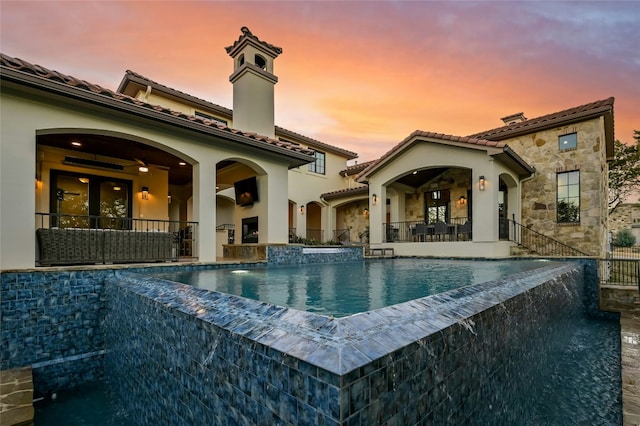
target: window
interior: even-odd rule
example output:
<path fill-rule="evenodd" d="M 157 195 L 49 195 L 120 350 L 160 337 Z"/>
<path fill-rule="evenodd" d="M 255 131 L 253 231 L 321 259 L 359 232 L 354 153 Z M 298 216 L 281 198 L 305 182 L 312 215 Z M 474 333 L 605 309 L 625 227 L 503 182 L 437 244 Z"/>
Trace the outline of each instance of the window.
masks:
<path fill-rule="evenodd" d="M 54 214 L 52 222 L 54 226 L 65 228 L 88 228 L 127 229 L 130 225 L 131 211 L 131 197 L 132 185 L 131 181 L 91 175 L 51 170 L 51 190 L 52 196 L 50 202 L 50 212 Z"/>
<path fill-rule="evenodd" d="M 579 171 L 572 171 L 570 172 L 557 173 L 557 223 L 580 223 L 580 194 Z"/>
<path fill-rule="evenodd" d="M 316 158 L 315 162 L 311 163 L 308 164 L 308 171 L 324 175 L 325 173 L 325 153 L 317 151 L 315 151 L 315 158 Z"/>
<path fill-rule="evenodd" d="M 439 222 L 449 222 L 449 216 L 450 192 L 447 188 L 442 190 L 438 190 L 425 193 L 426 204 L 425 209 L 426 213 L 425 216 L 427 224 L 433 224 Z"/>
<path fill-rule="evenodd" d="M 570 133 L 572 134 L 568 134 L 560 136 L 558 140 L 559 146 L 560 151 L 570 150 L 578 148 L 577 147 L 577 133 Z"/>

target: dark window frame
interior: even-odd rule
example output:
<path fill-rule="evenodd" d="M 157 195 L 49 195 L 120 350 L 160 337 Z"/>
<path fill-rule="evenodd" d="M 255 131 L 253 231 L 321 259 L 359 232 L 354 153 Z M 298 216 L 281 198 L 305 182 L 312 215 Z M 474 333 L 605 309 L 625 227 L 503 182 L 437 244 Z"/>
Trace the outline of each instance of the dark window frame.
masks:
<path fill-rule="evenodd" d="M 577 132 L 570 133 L 564 134 L 558 137 L 558 146 L 560 151 L 568 151 L 577 149 Z"/>
<path fill-rule="evenodd" d="M 558 172 L 556 176 L 556 220 L 558 224 L 580 224 L 580 219 L 581 196 L 580 187 L 580 170 L 570 170 L 572 171 Z M 570 194 L 572 187 L 574 190 L 577 186 L 577 196 Z M 566 183 L 561 184 L 561 176 L 566 176 Z M 575 177 L 575 176 L 577 176 L 577 183 Z"/>
<path fill-rule="evenodd" d="M 319 151 L 314 151 L 314 155 L 316 159 L 314 162 L 308 164 L 307 171 L 314 173 L 324 175 L 326 174 L 326 153 Z"/>

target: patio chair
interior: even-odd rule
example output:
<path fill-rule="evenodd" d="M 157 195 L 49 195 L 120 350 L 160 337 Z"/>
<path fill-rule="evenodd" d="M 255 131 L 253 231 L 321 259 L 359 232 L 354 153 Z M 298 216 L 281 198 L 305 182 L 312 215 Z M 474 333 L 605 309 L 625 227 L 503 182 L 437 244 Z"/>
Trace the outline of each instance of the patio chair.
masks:
<path fill-rule="evenodd" d="M 445 222 L 440 221 L 435 224 L 434 229 L 434 234 L 435 236 L 439 241 L 444 240 L 445 237 L 448 233 L 448 227 Z"/>
<path fill-rule="evenodd" d="M 460 238 L 461 235 L 464 240 L 470 240 L 471 238 L 472 225 L 471 222 L 467 221 L 462 225 L 457 228 L 457 234 L 456 238 Z"/>
<path fill-rule="evenodd" d="M 425 223 L 418 223 L 416 224 L 415 233 L 417 241 L 423 242 L 426 240 L 427 228 L 427 224 Z"/>

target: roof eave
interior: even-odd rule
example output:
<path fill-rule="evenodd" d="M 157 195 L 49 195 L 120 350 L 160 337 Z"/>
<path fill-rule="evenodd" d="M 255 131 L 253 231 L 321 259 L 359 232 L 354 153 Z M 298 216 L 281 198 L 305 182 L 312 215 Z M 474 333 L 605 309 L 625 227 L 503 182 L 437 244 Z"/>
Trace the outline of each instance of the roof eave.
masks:
<path fill-rule="evenodd" d="M 262 142 L 252 138 L 201 124 L 160 112 L 150 108 L 146 108 L 117 99 L 108 97 L 101 94 L 74 87 L 69 85 L 12 69 L 3 66 L 0 75 L 1 81 L 8 81 L 58 95 L 127 113 L 137 116 L 174 125 L 181 128 L 216 137 L 282 155 L 290 159 L 289 168 L 294 168 L 315 161 L 315 157 Z"/>

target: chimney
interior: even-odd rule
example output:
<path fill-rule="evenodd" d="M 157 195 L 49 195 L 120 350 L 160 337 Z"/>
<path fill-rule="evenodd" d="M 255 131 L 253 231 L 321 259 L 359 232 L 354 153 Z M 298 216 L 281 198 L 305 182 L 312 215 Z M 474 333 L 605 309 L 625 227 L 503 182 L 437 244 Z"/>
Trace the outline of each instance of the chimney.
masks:
<path fill-rule="evenodd" d="M 510 125 L 522 122 L 527 120 L 527 118 L 525 117 L 523 112 L 519 112 L 511 115 L 506 116 L 500 119 L 504 122 L 505 125 Z"/>
<path fill-rule="evenodd" d="M 278 80 L 274 73 L 274 61 L 282 52 L 281 48 L 262 41 L 257 37 L 246 27 L 241 27 L 242 34 L 234 44 L 225 48 L 227 53 L 234 59 L 234 71 L 229 79 L 233 86 L 233 127 L 244 132 L 254 132 L 264 136 L 275 137 L 274 120 L 274 87 Z"/>

